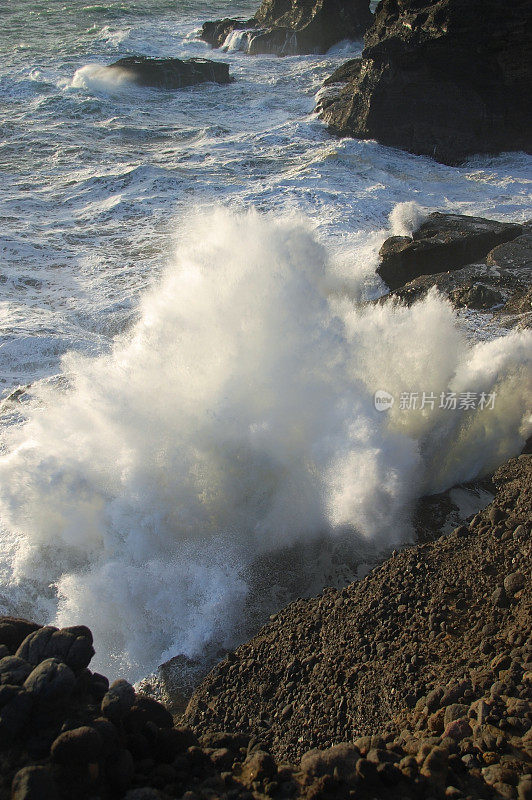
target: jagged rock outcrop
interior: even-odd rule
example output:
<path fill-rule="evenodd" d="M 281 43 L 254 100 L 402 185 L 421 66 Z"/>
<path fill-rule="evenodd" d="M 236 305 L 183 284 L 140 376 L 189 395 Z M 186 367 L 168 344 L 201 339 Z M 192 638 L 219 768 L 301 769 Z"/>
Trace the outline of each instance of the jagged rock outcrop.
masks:
<path fill-rule="evenodd" d="M 518 224 L 500 222 L 483 218 L 454 214 L 435 212 L 430 215 L 411 236 L 392 236 L 385 241 L 379 252 L 381 259 L 377 272 L 391 289 L 396 289 L 413 279 L 423 275 L 455 270 L 485 258 L 491 250 L 520 236 L 523 232 L 523 227 Z"/>
<path fill-rule="evenodd" d="M 233 42 L 229 45 L 231 49 L 241 49 L 250 54 L 273 53 L 280 55 L 287 55 L 325 52 L 340 40 L 360 38 L 371 23 L 372 19 L 368 0 L 292 0 L 264 0 L 254 17 L 248 20 L 226 19 L 204 23 L 201 37 L 214 47 L 222 47 L 230 34 L 234 34 Z"/>
<path fill-rule="evenodd" d="M 116 71 L 126 76 L 139 86 L 174 90 L 206 82 L 215 82 L 221 84 L 233 83 L 233 79 L 229 73 L 229 64 L 198 58 L 183 60 L 175 58 L 151 58 L 143 56 L 137 57 L 125 57 L 110 65 L 107 69 Z"/>
<path fill-rule="evenodd" d="M 528 0 L 503 3 L 498 0 L 380 0 L 372 27 L 366 33 L 362 58 L 351 61 L 328 79 L 327 86 L 342 82 L 344 87 L 322 96 L 318 109 L 331 132 L 341 136 L 371 139 L 415 153 L 427 155 L 446 164 L 457 165 L 475 153 L 495 153 L 512 150 L 532 151 L 532 70 L 529 55 L 532 44 L 532 9 Z"/>
<path fill-rule="evenodd" d="M 380 250 L 381 262 L 377 271 L 390 288 L 390 294 L 408 304 L 422 298 L 432 287 L 447 295 L 455 307 L 485 311 L 493 310 L 502 325 L 529 326 L 532 322 L 531 288 L 532 270 L 532 223 L 516 224 L 460 215 L 435 212 L 410 236 L 393 236 L 385 240 Z M 390 295 L 386 295 L 377 302 L 385 302 Z"/>

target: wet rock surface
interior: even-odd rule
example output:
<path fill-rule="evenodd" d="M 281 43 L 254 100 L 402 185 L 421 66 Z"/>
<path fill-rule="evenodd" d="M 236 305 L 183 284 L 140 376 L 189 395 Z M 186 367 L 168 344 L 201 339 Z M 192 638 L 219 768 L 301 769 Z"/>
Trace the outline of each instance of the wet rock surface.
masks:
<path fill-rule="evenodd" d="M 7 652 L 0 660 L 0 800 L 53 800 L 125 798 L 129 800 L 164 800 L 173 796 L 190 800 L 288 798 L 458 798 L 506 798 L 528 800 L 531 791 L 532 713 L 531 560 L 532 454 L 510 460 L 492 478 L 497 491 L 493 503 L 450 535 L 397 553 L 362 580 L 341 591 L 327 590 L 312 600 L 293 603 L 271 619 L 255 638 L 224 659 L 196 691 L 183 718 L 173 717 L 163 705 L 137 691 L 121 678 L 110 684 L 104 676 L 91 672 L 72 644 L 80 640 L 93 646 L 89 630 L 81 626 L 59 630 L 0 618 L 0 646 Z"/>
<path fill-rule="evenodd" d="M 362 58 L 350 61 L 328 79 L 327 85 L 340 84 L 336 91 L 324 94 L 317 109 L 333 134 L 378 141 L 452 165 L 459 164 L 474 153 L 496 153 L 509 150 L 531 151 L 531 79 L 529 58 L 532 24 L 530 4 L 524 0 L 504 4 L 495 0 L 435 0 L 382 0 L 376 10 L 374 22 L 366 34 Z"/>
<path fill-rule="evenodd" d="M 183 60 L 175 58 L 152 58 L 141 56 L 124 57 L 106 68 L 127 76 L 133 82 L 142 87 L 149 87 L 173 90 L 207 82 L 226 84 L 233 82 L 233 78 L 229 75 L 229 65 L 227 64 L 206 59 L 194 58 Z"/>
<path fill-rule="evenodd" d="M 455 270 L 483 259 L 497 246 L 510 242 L 523 234 L 523 229 L 521 225 L 456 214 L 433 212 L 410 237 L 400 236 L 393 236 L 386 240 L 379 251 L 381 259 L 377 272 L 391 289 L 396 289 L 413 279 L 423 275 Z"/>
<path fill-rule="evenodd" d="M 385 241 L 380 250 L 381 262 L 377 271 L 390 288 L 391 294 L 408 304 L 422 298 L 433 287 L 447 295 L 455 307 L 485 311 L 494 310 L 501 322 L 529 325 L 532 317 L 531 291 L 532 265 L 532 236 L 529 222 L 522 225 L 459 215 L 433 212 L 411 237 L 394 235 Z"/>
<path fill-rule="evenodd" d="M 214 47 L 222 47 L 230 33 L 243 31 L 238 47 L 252 55 L 273 53 L 281 56 L 288 55 L 325 52 L 336 43 L 348 38 L 361 38 L 373 19 L 368 0 L 295 0 L 291 4 L 281 0 L 264 0 L 254 17 L 248 20 L 228 19 L 206 22 L 202 29 L 202 38 Z"/>

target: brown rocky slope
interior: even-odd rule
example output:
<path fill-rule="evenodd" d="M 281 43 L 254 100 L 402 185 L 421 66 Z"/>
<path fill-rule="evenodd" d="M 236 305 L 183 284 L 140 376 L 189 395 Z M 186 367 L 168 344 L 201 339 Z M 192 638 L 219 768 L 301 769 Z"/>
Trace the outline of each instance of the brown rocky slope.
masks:
<path fill-rule="evenodd" d="M 530 564 L 531 546 L 532 456 L 523 455 L 499 469 L 493 478 L 499 490 L 493 503 L 450 536 L 399 552 L 361 581 L 339 592 L 329 589 L 316 599 L 296 601 L 274 617 L 255 638 L 216 667 L 196 692 L 186 712 L 185 721 L 198 731 L 236 730 L 257 738 L 278 757 L 295 761 L 311 748 L 324 748 L 362 736 L 385 732 L 393 738 L 407 727 L 402 739 L 408 753 L 423 736 L 440 737 L 457 716 L 464 721 L 465 736 L 456 743 L 459 771 L 468 755 L 482 781 L 482 768 L 496 764 L 514 750 L 505 740 L 526 734 L 530 730 L 531 712 Z M 486 697 L 488 727 L 476 701 Z M 521 739 L 517 757 L 522 772 L 526 760 Z M 515 797 L 516 774 L 512 778 L 507 796 Z M 521 708 L 519 719 L 512 711 Z"/>

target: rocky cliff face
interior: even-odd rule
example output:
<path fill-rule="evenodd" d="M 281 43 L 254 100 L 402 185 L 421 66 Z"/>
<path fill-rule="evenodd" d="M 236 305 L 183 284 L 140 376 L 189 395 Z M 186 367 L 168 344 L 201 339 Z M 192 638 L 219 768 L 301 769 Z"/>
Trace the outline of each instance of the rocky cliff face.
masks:
<path fill-rule="evenodd" d="M 318 109 L 332 132 L 338 135 L 368 138 L 418 154 L 428 155 L 443 163 L 456 165 L 474 153 L 494 153 L 510 150 L 532 151 L 530 128 L 532 103 L 530 58 L 532 11 L 527 0 L 504 3 L 493 0 L 380 0 L 372 27 L 366 33 L 363 57 L 350 62 L 328 79 L 327 84 L 344 83 L 343 88 L 323 98 Z"/>
<path fill-rule="evenodd" d="M 264 0 L 255 16 L 247 21 L 228 19 L 205 23 L 202 30 L 202 38 L 214 47 L 222 47 L 230 33 L 241 31 L 240 48 L 251 54 L 272 53 L 279 55 L 289 55 L 299 53 L 322 53 L 341 40 L 351 38 L 360 38 L 371 23 L 372 19 L 368 0 L 292 0 Z"/>

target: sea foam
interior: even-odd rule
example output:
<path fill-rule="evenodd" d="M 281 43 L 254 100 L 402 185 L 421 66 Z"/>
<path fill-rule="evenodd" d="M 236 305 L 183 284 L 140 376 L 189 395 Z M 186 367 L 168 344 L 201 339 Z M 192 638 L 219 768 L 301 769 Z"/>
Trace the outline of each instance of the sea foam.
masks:
<path fill-rule="evenodd" d="M 70 353 L 61 364 L 70 388 L 37 383 L 26 423 L 10 432 L 6 454 L 0 459 L 0 509 L 8 561 L 2 591 L 5 607 L 60 625 L 84 622 L 95 632 L 98 668 L 137 679 L 174 654 L 200 659 L 208 646 L 232 644 L 250 599 L 250 574 L 269 564 L 252 598 L 258 619 L 269 611 L 268 586 L 283 583 L 282 558 L 274 575 L 275 557 L 284 552 L 311 552 L 319 539 L 347 539 L 389 549 L 412 538 L 411 513 L 417 497 L 481 475 L 520 450 L 532 427 L 525 403 L 529 392 L 532 333 L 521 332 L 472 347 L 461 333 L 451 306 L 435 293 L 409 308 L 390 303 L 360 307 L 346 296 L 328 296 L 328 255 L 302 219 L 280 221 L 253 211 L 239 215 L 223 210 L 182 221 L 189 231 L 162 278 L 142 300 L 135 326 L 116 341 L 110 354 L 92 358 Z M 400 409 L 400 392 L 496 392 L 494 408 L 480 410 Z M 375 410 L 374 391 L 385 390 L 397 399 L 387 412 Z M 297 564 L 286 567 L 297 593 Z"/>
<path fill-rule="evenodd" d="M 88 91 L 110 93 L 123 91 L 136 86 L 128 71 L 118 68 L 109 69 L 108 67 L 97 64 L 88 64 L 76 70 L 72 79 L 71 87 Z"/>

